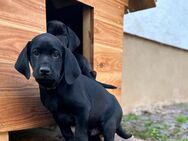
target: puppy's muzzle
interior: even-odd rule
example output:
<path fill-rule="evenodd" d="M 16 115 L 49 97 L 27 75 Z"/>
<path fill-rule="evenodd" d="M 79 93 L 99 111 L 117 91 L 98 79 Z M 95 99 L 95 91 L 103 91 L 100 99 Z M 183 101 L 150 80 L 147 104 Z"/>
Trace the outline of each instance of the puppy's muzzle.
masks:
<path fill-rule="evenodd" d="M 49 76 L 51 73 L 51 71 L 49 67 L 43 66 L 41 68 L 40 66 L 39 72 L 40 76 Z"/>

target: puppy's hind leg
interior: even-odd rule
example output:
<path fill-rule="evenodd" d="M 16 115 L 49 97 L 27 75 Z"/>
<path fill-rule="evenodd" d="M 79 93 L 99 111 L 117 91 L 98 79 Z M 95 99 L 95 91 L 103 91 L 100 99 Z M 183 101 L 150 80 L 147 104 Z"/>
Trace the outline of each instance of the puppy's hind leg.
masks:
<path fill-rule="evenodd" d="M 102 129 L 103 134 L 104 138 L 104 141 L 114 141 L 114 137 L 116 132 L 116 123 L 113 119 L 112 117 L 111 119 L 107 119 L 109 120 L 104 123 L 106 124 L 103 124 Z"/>

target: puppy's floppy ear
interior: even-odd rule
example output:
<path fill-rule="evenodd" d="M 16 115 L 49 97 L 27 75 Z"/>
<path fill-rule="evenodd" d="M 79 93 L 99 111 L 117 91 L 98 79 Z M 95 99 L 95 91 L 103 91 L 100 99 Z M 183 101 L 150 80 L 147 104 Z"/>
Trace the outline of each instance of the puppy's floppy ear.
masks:
<path fill-rule="evenodd" d="M 76 59 L 70 50 L 71 49 L 65 48 L 64 47 L 65 52 L 64 65 L 64 73 L 65 79 L 68 84 L 72 84 L 74 81 L 75 80 L 80 76 L 81 72 L 79 65 Z"/>
<path fill-rule="evenodd" d="M 28 49 L 30 45 L 31 42 L 29 41 L 19 55 L 18 59 L 17 60 L 15 65 L 15 69 L 22 74 L 28 79 L 30 78 L 30 73 L 29 62 L 28 53 Z"/>
<path fill-rule="evenodd" d="M 67 26 L 66 25 L 67 31 L 68 41 L 68 45 L 67 45 L 69 49 L 73 52 L 80 44 L 80 41 L 78 37 L 74 31 L 71 30 L 73 29 L 71 29 Z"/>

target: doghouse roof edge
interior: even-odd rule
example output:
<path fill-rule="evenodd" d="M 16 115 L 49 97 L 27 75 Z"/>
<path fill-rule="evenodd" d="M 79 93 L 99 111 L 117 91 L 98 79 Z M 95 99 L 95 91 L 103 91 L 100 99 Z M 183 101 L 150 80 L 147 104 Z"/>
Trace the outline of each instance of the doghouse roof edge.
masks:
<path fill-rule="evenodd" d="M 156 1 L 158 0 L 123 0 L 125 1 L 121 0 L 118 0 L 118 2 L 123 3 L 121 4 L 125 6 L 125 14 L 129 12 L 133 12 L 146 9 L 156 7 Z M 94 0 L 76 0 L 79 1 L 88 5 L 93 6 L 94 6 Z"/>
<path fill-rule="evenodd" d="M 125 0 L 127 1 L 127 5 L 124 6 L 126 6 L 125 13 L 132 12 L 136 12 L 137 11 L 146 9 L 156 7 L 156 1 L 158 0 Z"/>

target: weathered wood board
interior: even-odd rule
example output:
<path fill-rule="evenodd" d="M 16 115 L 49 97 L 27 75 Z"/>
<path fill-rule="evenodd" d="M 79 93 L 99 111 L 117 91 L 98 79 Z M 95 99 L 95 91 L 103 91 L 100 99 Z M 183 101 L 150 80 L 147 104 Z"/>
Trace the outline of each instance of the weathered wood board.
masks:
<path fill-rule="evenodd" d="M 21 0 L 14 0 L 10 1 L 0 1 L 0 56 L 0 111 L 0 132 L 10 131 L 43 126 L 53 122 L 49 116 L 50 116 L 46 110 L 41 104 L 39 96 L 38 87 L 35 82 L 33 78 L 28 81 L 14 69 L 14 65 L 17 58 L 20 52 L 24 47 L 28 40 L 31 40 L 32 37 L 40 33 L 45 31 L 45 0 L 27 0 L 29 1 Z"/>
<path fill-rule="evenodd" d="M 119 97 L 121 92 L 121 84 L 122 62 L 122 58 L 123 36 L 123 18 L 125 7 L 125 1 L 123 0 L 112 0 L 108 1 L 104 0 L 99 0 L 101 1 L 93 1 L 94 11 L 94 50 L 93 54 L 94 60 L 94 68 L 97 72 L 97 78 L 99 81 L 114 85 L 118 87 L 118 89 L 117 90 L 109 91 L 116 95 L 116 97 Z"/>

